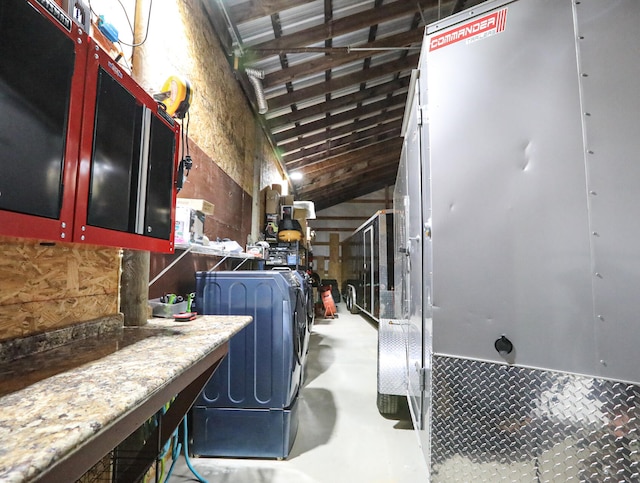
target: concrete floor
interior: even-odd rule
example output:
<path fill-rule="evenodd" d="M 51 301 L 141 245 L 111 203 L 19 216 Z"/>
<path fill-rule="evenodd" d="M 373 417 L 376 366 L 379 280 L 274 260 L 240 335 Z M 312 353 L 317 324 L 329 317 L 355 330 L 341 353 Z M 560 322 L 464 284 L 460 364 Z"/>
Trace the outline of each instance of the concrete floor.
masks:
<path fill-rule="evenodd" d="M 338 304 L 338 319 L 317 318 L 312 332 L 305 384 L 300 394 L 299 429 L 289 458 L 283 461 L 246 459 L 192 458 L 192 463 L 198 473 L 210 483 L 420 483 L 426 481 L 427 470 L 410 421 L 384 419 L 376 408 L 377 327 L 362 316 L 349 314 L 343 304 Z M 178 483 L 197 481 L 181 457 L 173 471 L 170 482 Z"/>

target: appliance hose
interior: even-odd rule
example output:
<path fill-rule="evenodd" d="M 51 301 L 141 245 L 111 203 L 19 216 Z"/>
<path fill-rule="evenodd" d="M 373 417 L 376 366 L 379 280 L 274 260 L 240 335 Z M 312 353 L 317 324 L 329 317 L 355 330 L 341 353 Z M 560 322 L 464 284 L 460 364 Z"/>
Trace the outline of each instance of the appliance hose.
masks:
<path fill-rule="evenodd" d="M 183 441 L 185 461 L 186 461 L 188 467 L 196 478 L 202 483 L 208 483 L 195 469 L 192 465 L 189 457 L 188 444 L 188 440 L 189 438 L 188 433 L 187 414 L 183 419 Z"/>
<path fill-rule="evenodd" d="M 188 444 L 189 435 L 188 430 L 187 416 L 186 413 L 182 421 L 183 425 L 183 443 L 180 444 L 177 437 L 177 433 L 178 429 L 176 429 L 174 444 L 173 461 L 165 479 L 165 483 L 168 482 L 174 467 L 176 461 L 177 461 L 183 447 L 184 447 L 184 455 L 185 461 L 189 469 L 200 483 L 208 483 L 196 470 L 192 465 L 189 457 Z"/>

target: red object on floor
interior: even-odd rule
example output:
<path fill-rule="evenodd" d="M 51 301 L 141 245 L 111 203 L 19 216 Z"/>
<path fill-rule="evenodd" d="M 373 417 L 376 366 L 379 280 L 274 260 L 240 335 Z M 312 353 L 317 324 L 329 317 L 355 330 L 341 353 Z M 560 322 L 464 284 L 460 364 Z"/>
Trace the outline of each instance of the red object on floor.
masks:
<path fill-rule="evenodd" d="M 333 318 L 337 315 L 337 311 L 331 292 L 331 286 L 324 286 L 320 288 L 321 292 L 321 296 L 324 308 L 324 319 L 329 317 Z"/>

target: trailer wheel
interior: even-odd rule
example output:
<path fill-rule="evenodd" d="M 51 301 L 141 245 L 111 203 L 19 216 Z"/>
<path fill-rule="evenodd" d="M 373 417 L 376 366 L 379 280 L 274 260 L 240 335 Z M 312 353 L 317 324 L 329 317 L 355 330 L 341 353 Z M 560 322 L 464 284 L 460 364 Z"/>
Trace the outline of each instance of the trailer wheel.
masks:
<path fill-rule="evenodd" d="M 347 295 L 345 301 L 347 310 L 352 314 L 358 314 L 359 310 L 357 306 L 355 305 L 353 297 L 352 291 L 350 290 Z"/>
<path fill-rule="evenodd" d="M 407 415 L 409 414 L 408 403 L 406 397 L 398 395 L 386 394 L 377 393 L 377 407 L 380 414 L 389 419 L 407 419 Z"/>
<path fill-rule="evenodd" d="M 359 309 L 352 300 L 351 303 L 351 308 L 349 309 L 351 314 L 357 314 L 360 312 Z"/>

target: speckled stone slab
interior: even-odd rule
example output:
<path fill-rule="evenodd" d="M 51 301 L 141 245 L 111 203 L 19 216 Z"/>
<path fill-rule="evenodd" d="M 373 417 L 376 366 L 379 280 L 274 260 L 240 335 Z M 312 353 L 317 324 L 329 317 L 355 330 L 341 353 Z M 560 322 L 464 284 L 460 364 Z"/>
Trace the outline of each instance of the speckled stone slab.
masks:
<path fill-rule="evenodd" d="M 124 318 L 122 314 L 116 314 L 63 328 L 22 338 L 18 338 L 0 342 L 0 364 L 11 362 L 17 359 L 53 349 L 73 342 L 82 339 L 93 337 L 108 336 L 108 334 L 122 329 L 124 324 Z"/>
<path fill-rule="evenodd" d="M 122 338 L 113 351 L 107 350 L 105 355 L 96 360 L 85 362 L 0 397 L 0 482 L 29 482 L 72 451 L 100 433 L 101 429 L 141 404 L 152 394 L 219 347 L 252 321 L 250 316 L 201 316 L 190 322 L 176 322 L 171 319 L 152 319 L 146 326 L 123 329 Z M 68 350 L 56 356 L 50 354 L 50 364 L 56 364 L 55 357 L 73 357 L 73 342 L 65 346 Z M 105 337 L 104 344 L 97 344 L 96 351 L 105 344 L 113 348 L 114 342 Z M 78 345 L 92 343 L 87 338 Z"/>

